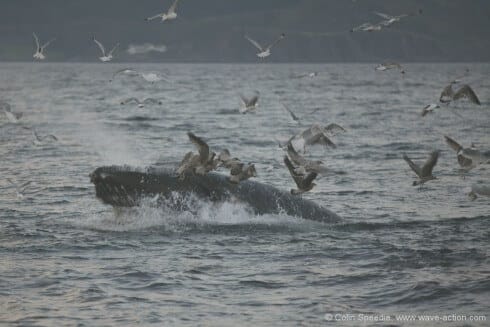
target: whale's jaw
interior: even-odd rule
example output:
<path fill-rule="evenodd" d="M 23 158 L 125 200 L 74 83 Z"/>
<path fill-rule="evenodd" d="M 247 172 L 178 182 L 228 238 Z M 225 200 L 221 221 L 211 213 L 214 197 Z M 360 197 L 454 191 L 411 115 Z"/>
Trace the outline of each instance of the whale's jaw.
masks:
<path fill-rule="evenodd" d="M 229 182 L 225 175 L 210 173 L 204 176 L 191 175 L 182 180 L 170 169 L 150 167 L 146 168 L 136 168 L 125 166 L 108 166 L 98 168 L 90 174 L 91 182 L 95 185 L 96 195 L 102 202 L 117 207 L 131 207 L 140 205 L 143 199 L 154 198 L 170 198 L 174 193 L 192 194 L 200 198 L 214 202 L 239 201 L 246 204 L 257 214 L 285 214 L 311 220 L 326 222 L 336 222 L 340 220 L 339 216 L 309 200 L 279 190 L 269 185 L 249 180 L 236 184 Z"/>

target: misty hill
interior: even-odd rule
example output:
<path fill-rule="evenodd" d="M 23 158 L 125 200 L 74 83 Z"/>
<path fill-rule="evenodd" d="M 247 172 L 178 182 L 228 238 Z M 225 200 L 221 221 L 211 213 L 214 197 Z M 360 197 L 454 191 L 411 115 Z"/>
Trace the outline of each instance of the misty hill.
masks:
<path fill-rule="evenodd" d="M 53 37 L 58 38 L 47 51 L 50 61 L 96 61 L 99 54 L 98 49 L 91 39 L 93 34 L 109 48 L 117 42 L 122 43 L 116 61 L 209 62 L 256 62 L 256 50 L 244 37 L 245 33 L 265 45 L 282 33 L 286 33 L 286 38 L 273 49 L 271 57 L 266 61 L 277 62 L 295 61 L 300 62 L 374 61 L 392 60 L 409 61 L 490 61 L 490 40 L 487 35 L 490 28 L 490 1 L 486 0 L 312 0 L 181 0 L 178 7 L 178 19 L 163 24 L 158 21 L 145 22 L 144 18 L 166 10 L 173 0 L 86 0 L 80 1 L 58 0 L 2 0 L 0 14 L 0 60 L 32 60 L 34 45 L 31 33 L 35 31 L 43 41 Z M 420 9 L 424 10 L 422 14 L 406 18 L 394 25 L 379 32 L 368 32 L 349 33 L 350 28 L 366 22 L 378 23 L 381 19 L 373 11 L 391 14 L 416 13 Z M 130 55 L 125 51 L 130 44 L 139 45 L 144 44 L 165 45 L 166 51 Z"/>

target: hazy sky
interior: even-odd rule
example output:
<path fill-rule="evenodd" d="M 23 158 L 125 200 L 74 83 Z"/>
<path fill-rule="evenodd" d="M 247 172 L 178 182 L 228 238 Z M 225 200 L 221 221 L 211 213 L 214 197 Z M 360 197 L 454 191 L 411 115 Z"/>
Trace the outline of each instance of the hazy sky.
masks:
<path fill-rule="evenodd" d="M 158 21 L 145 22 L 144 18 L 166 10 L 174 0 L 0 0 L 0 60 L 31 60 L 34 47 L 32 32 L 36 32 L 42 41 L 54 37 L 58 38 L 47 51 L 49 61 L 96 61 L 99 54 L 97 47 L 90 39 L 93 34 L 108 47 L 120 41 L 121 45 L 115 61 L 257 62 L 256 50 L 243 36 L 247 34 L 263 44 L 267 44 L 282 32 L 286 33 L 286 39 L 275 47 L 267 61 L 274 62 L 294 61 L 299 62 L 376 61 L 389 60 L 412 61 L 489 61 L 490 57 L 490 0 L 238 0 L 181 0 L 178 7 L 178 19 L 164 24 Z M 350 28 L 366 22 L 378 23 L 381 19 L 373 11 L 377 11 L 395 15 L 414 12 L 423 9 L 423 14 L 406 18 L 391 27 L 378 32 L 349 33 Z M 153 44 L 160 50 L 143 53 L 145 48 L 138 47 L 146 43 Z M 130 45 L 136 46 L 139 51 L 126 52 Z"/>

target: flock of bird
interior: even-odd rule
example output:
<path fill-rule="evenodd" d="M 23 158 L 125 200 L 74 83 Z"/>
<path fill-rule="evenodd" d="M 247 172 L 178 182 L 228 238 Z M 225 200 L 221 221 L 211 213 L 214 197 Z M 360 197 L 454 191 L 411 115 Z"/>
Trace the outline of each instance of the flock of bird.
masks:
<path fill-rule="evenodd" d="M 322 161 L 313 161 L 307 159 L 299 153 L 306 153 L 306 147 L 316 145 L 335 148 L 336 146 L 332 139 L 336 134 L 346 132 L 342 126 L 334 123 L 325 126 L 315 124 L 299 133 L 294 135 L 284 144 L 279 142 L 279 146 L 286 151 L 283 161 L 297 187 L 291 190 L 292 194 L 299 195 L 313 189 L 315 185 L 314 181 L 318 175 L 323 175 L 329 172 Z M 197 153 L 191 152 L 186 153 L 176 171 L 179 178 L 184 179 L 190 174 L 204 175 L 221 167 L 229 170 L 230 175 L 228 179 L 231 183 L 238 183 L 258 175 L 254 163 L 244 163 L 236 157 L 232 157 L 228 150 L 224 149 L 217 155 L 202 138 L 188 132 L 189 139 L 197 149 Z M 480 106 L 480 101 L 471 87 L 464 83 L 455 91 L 453 87 L 461 83 L 460 78 L 450 82 L 442 91 L 438 103 L 431 103 L 424 107 L 421 113 L 423 117 L 444 105 L 447 106 L 452 102 L 465 98 L 475 104 Z M 464 148 L 449 136 L 445 136 L 446 143 L 456 152 L 457 161 L 463 170 L 467 171 L 482 164 L 490 164 L 490 154 L 482 152 L 473 147 Z M 421 166 L 413 162 L 405 153 L 403 158 L 418 178 L 412 185 L 421 185 L 436 178 L 433 174 L 433 170 L 437 163 L 440 151 L 436 150 L 431 152 L 426 162 Z M 384 19 L 377 23 L 365 23 L 351 29 L 350 32 L 375 32 L 392 25 L 407 17 L 415 16 L 415 13 L 403 14 L 394 16 L 378 12 L 374 13 Z M 149 82 L 153 83 L 169 79 L 162 75 L 152 72 L 140 72 L 131 68 L 125 68 L 114 72 L 110 81 L 121 75 L 138 76 Z M 271 48 L 286 37 L 283 33 L 267 46 L 263 46 L 247 35 L 243 37 L 258 49 L 257 57 L 262 59 L 271 56 Z M 242 104 L 238 111 L 243 114 L 252 113 L 257 109 L 260 94 L 257 90 L 250 98 L 240 94 Z M 176 11 L 179 0 L 174 0 L 173 4 L 165 11 L 145 19 L 147 21 L 159 19 L 163 22 L 176 19 L 178 15 Z M 93 36 L 93 40 L 101 51 L 100 62 L 111 62 L 120 43 L 115 44 L 108 53 L 103 44 Z M 42 60 L 46 59 L 45 49 L 55 40 L 54 38 L 41 45 L 38 36 L 33 32 L 36 48 L 33 58 L 37 60 Z M 148 104 L 155 104 L 162 105 L 161 101 L 152 98 L 140 99 L 133 97 L 121 101 L 121 105 L 135 103 L 141 108 Z M 9 121 L 14 123 L 21 119 L 22 114 L 12 112 L 9 103 L 0 102 L 0 107 Z M 376 71 L 384 72 L 394 69 L 405 75 L 405 71 L 400 63 L 393 62 L 386 62 L 375 67 Z M 477 194 L 490 196 L 490 188 L 486 186 L 473 185 L 472 190 L 468 195 L 473 199 L 477 198 Z M 39 136 L 33 128 L 34 144 L 39 144 L 46 141 L 57 141 L 56 135 Z M 295 122 L 300 120 L 290 108 L 283 104 L 284 108 Z M 29 183 L 16 186 L 18 194 L 25 190 Z M 317 76 L 316 72 L 296 76 L 296 78 L 313 77 Z M 417 14 L 423 14 L 420 9 Z"/>

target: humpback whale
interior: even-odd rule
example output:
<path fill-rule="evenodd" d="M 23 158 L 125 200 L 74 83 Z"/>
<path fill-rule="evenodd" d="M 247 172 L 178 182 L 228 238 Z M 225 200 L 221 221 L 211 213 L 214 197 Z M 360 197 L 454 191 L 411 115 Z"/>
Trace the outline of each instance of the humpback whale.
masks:
<path fill-rule="evenodd" d="M 188 175 L 184 180 L 180 180 L 174 169 L 164 167 L 154 166 L 143 168 L 138 168 L 127 166 L 106 166 L 95 169 L 89 176 L 91 181 L 95 186 L 96 196 L 104 203 L 117 207 L 132 207 L 140 205 L 144 198 L 167 199 L 176 193 L 183 194 L 193 194 L 200 198 L 214 202 L 237 201 L 247 204 L 255 214 L 277 214 L 284 213 L 288 215 L 321 222 L 340 222 L 340 217 L 329 210 L 320 206 L 314 202 L 278 189 L 272 186 L 249 180 L 243 181 L 238 184 L 230 183 L 225 175 L 213 172 L 203 175 Z M 178 205 L 175 209 L 185 209 Z"/>

